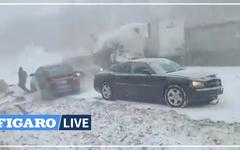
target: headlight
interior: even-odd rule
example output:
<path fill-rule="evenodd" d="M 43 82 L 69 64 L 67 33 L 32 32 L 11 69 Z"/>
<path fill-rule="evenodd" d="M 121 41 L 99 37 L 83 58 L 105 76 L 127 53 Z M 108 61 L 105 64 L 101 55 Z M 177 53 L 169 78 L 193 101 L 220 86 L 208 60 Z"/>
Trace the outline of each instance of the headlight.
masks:
<path fill-rule="evenodd" d="M 201 81 L 192 81 L 192 87 L 195 88 L 203 88 L 204 87 L 204 83 Z"/>

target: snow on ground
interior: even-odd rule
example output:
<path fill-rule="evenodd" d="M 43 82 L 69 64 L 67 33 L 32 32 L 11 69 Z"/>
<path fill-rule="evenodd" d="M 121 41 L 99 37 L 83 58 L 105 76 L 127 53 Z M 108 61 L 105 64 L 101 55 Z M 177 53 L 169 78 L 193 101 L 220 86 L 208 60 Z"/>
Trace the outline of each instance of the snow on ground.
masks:
<path fill-rule="evenodd" d="M 116 144 L 123 145 L 137 145 L 154 144 L 158 145 L 181 144 L 240 144 L 240 116 L 238 115 L 240 111 L 239 106 L 240 102 L 238 98 L 238 90 L 240 87 L 240 67 L 192 67 L 188 69 L 199 70 L 207 70 L 218 73 L 222 79 L 225 90 L 218 105 L 211 105 L 191 106 L 187 108 L 182 108 L 176 109 L 170 108 L 164 105 L 123 101 L 119 100 L 113 102 L 102 100 L 101 95 L 92 90 L 78 95 L 64 97 L 51 101 L 44 101 L 35 99 L 35 94 L 31 95 L 24 95 L 21 90 L 15 87 L 11 90 L 16 92 L 15 96 L 7 96 L 0 100 L 0 114 L 92 114 L 92 131 L 73 131 L 75 132 L 64 131 L 1 131 L 0 143 L 5 144 L 56 144 L 69 145 L 73 144 L 110 145 Z"/>
<path fill-rule="evenodd" d="M 100 99 L 98 94 L 93 91 L 81 95 L 64 97 L 50 102 L 45 101 L 29 101 L 25 103 L 18 103 L 17 106 L 7 107 L 2 111 L 0 113 L 7 114 L 61 114 L 92 114 L 92 131 L 9 131 L 1 131 L 0 141 L 4 144 L 17 144 L 46 145 L 52 144 L 63 145 L 143 145 L 159 145 L 182 144 L 240 144 L 240 124 L 236 123 L 228 124 L 224 122 L 214 122 L 210 120 L 202 120 L 196 121 L 188 118 L 187 115 L 180 115 L 173 110 L 169 111 L 166 111 L 156 105 L 152 104 L 147 105 L 141 103 L 121 101 L 114 102 L 102 100 Z"/>

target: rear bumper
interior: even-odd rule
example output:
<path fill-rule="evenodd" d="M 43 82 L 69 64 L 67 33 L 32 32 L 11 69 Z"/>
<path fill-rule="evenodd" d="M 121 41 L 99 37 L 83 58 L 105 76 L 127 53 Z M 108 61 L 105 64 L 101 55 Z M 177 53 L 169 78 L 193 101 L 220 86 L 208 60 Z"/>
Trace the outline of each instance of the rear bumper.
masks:
<path fill-rule="evenodd" d="M 75 82 L 70 84 L 71 83 L 65 84 L 61 84 L 52 86 L 50 89 L 52 94 L 57 96 L 58 95 L 68 94 L 80 92 L 80 82 L 78 81 Z"/>
<path fill-rule="evenodd" d="M 210 101 L 218 96 L 218 95 L 223 94 L 223 90 L 224 90 L 222 86 L 218 86 L 218 87 L 205 88 L 201 89 L 193 89 L 189 94 L 192 101 Z"/>

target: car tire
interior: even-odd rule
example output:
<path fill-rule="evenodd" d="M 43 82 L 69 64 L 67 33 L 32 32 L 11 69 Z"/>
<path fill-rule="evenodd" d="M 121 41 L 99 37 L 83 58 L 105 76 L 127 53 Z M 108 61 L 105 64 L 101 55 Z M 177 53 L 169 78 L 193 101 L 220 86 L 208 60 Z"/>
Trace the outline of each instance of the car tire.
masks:
<path fill-rule="evenodd" d="M 171 85 L 166 88 L 165 93 L 164 95 L 166 104 L 171 107 L 186 107 L 188 104 L 188 100 L 187 95 L 185 91 L 181 86 L 174 84 L 175 85 Z"/>
<path fill-rule="evenodd" d="M 110 82 L 103 82 L 101 86 L 101 91 L 102 97 L 106 100 L 114 100 L 113 95 L 113 90 L 111 85 Z"/>

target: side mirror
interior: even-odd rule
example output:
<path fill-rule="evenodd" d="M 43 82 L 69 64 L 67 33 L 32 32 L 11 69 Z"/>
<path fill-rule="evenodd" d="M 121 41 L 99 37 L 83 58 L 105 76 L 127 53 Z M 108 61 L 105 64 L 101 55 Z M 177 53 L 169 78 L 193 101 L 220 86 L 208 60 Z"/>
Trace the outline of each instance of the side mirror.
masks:
<path fill-rule="evenodd" d="M 32 72 L 29 76 L 31 77 L 35 76 L 34 72 L 33 74 Z"/>
<path fill-rule="evenodd" d="M 146 74 L 151 75 L 152 73 L 150 70 L 146 69 L 145 69 L 141 72 L 144 74 Z"/>

